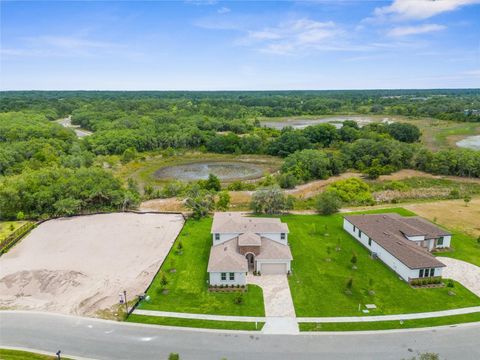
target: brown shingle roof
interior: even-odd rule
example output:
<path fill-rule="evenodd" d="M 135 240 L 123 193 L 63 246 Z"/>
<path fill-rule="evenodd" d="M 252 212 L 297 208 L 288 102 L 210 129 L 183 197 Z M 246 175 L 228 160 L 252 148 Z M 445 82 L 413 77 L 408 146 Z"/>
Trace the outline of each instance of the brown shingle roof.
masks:
<path fill-rule="evenodd" d="M 248 272 L 248 263 L 246 257 L 237 252 L 237 237 L 221 244 L 216 245 L 211 248 L 207 271 L 210 272 Z"/>
<path fill-rule="evenodd" d="M 403 234 L 410 236 L 417 235 L 424 235 L 423 230 L 412 226 L 412 224 L 402 220 L 406 219 L 396 214 L 366 214 L 364 215 L 357 215 L 345 216 L 345 219 L 354 225 L 392 255 L 411 269 L 415 269 L 435 267 L 444 267 L 445 265 L 439 261 L 425 249 L 411 241 L 405 238 Z"/>
<path fill-rule="evenodd" d="M 241 246 L 260 246 L 261 244 L 261 237 L 258 235 L 249 231 L 238 236 L 238 245 Z"/>
<path fill-rule="evenodd" d="M 248 232 L 257 233 L 287 233 L 289 232 L 287 224 L 283 223 L 277 218 L 267 218 L 243 217 L 240 213 L 230 212 L 216 212 L 214 215 L 211 233 L 244 233 Z"/>
<path fill-rule="evenodd" d="M 281 244 L 273 240 L 263 237 L 262 236 L 261 243 L 260 254 L 256 256 L 256 259 L 280 260 L 292 260 L 293 258 L 290 249 L 288 245 Z"/>

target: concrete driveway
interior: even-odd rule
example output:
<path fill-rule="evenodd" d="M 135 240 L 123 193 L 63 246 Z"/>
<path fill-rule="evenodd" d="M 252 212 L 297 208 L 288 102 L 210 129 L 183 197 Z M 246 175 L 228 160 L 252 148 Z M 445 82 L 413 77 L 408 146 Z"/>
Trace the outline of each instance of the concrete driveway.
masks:
<path fill-rule="evenodd" d="M 260 286 L 263 290 L 266 317 L 296 317 L 295 312 L 288 282 L 287 275 L 269 275 L 253 276 L 250 272 L 247 276 L 247 283 Z"/>
<path fill-rule="evenodd" d="M 253 276 L 250 272 L 247 276 L 247 283 L 258 285 L 262 288 L 264 298 L 265 312 L 267 319 L 262 331 L 265 334 L 298 334 L 299 330 L 287 277 L 286 275 L 269 275 Z"/>
<path fill-rule="evenodd" d="M 480 297 L 480 267 L 467 262 L 451 258 L 443 257 L 437 257 L 437 259 L 444 263 L 447 267 L 443 271 L 443 277 L 452 279 L 460 283 L 475 294 Z"/>

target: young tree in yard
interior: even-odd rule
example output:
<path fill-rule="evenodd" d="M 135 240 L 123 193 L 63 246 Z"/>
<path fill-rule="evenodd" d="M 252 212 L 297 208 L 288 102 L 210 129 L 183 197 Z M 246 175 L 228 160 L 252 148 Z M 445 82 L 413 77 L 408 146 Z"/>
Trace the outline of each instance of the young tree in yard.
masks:
<path fill-rule="evenodd" d="M 464 198 L 465 206 L 468 206 L 468 204 L 471 200 L 471 196 L 469 195 L 465 195 Z"/>
<path fill-rule="evenodd" d="M 230 197 L 229 193 L 227 191 L 223 191 L 218 194 L 218 200 L 216 204 L 216 209 L 219 210 L 224 211 L 228 210 L 230 203 L 231 198 Z"/>
<path fill-rule="evenodd" d="M 252 196 L 252 199 L 250 205 L 251 209 L 256 213 L 277 214 L 287 210 L 291 209 L 293 204 L 291 200 L 286 197 L 282 190 L 277 187 L 270 187 L 257 190 Z"/>
<path fill-rule="evenodd" d="M 356 255 L 357 254 L 353 254 L 351 259 L 350 261 L 352 264 L 352 268 L 355 269 L 356 269 L 356 266 L 358 259 Z"/>
<path fill-rule="evenodd" d="M 177 353 L 170 353 L 168 359 L 169 360 L 180 360 L 179 354 Z"/>
<path fill-rule="evenodd" d="M 322 215 L 330 215 L 338 212 L 341 206 L 341 200 L 337 193 L 330 191 L 326 191 L 322 193 L 317 197 L 316 206 L 316 210 Z"/>

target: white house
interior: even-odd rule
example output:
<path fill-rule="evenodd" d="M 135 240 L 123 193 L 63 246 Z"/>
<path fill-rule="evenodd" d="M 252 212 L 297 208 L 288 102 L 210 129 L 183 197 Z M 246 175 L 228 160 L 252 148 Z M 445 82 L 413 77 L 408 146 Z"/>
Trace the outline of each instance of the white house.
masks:
<path fill-rule="evenodd" d="M 403 217 L 394 213 L 386 214 L 370 214 L 345 216 L 343 225 L 344 229 L 367 248 L 373 255 L 381 260 L 407 282 L 422 278 L 441 277 L 444 264 L 435 258 L 430 252 L 436 249 L 450 247 L 451 234 L 421 217 Z"/>
<path fill-rule="evenodd" d="M 288 242 L 288 226 L 277 218 L 259 218 L 243 217 L 240 213 L 227 212 L 223 213 L 215 213 L 211 231 L 213 245 L 211 249 L 208 266 L 209 280 L 210 285 L 246 285 L 246 275 L 248 271 L 256 271 L 262 274 L 286 274 L 291 271 L 291 263 L 292 257 Z"/>

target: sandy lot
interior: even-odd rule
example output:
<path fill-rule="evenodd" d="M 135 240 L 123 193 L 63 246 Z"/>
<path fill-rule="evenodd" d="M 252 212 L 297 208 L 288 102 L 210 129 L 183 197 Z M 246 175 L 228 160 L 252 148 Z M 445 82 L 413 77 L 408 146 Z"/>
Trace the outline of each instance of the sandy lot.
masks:
<path fill-rule="evenodd" d="M 130 300 L 136 295 L 143 293 L 153 278 L 183 226 L 184 220 L 181 215 L 116 213 L 57 219 L 43 223 L 0 259 L 0 307 L 49 311 L 68 314 L 95 315 L 100 310 L 106 309 L 118 304 L 120 292 L 125 289 Z"/>

